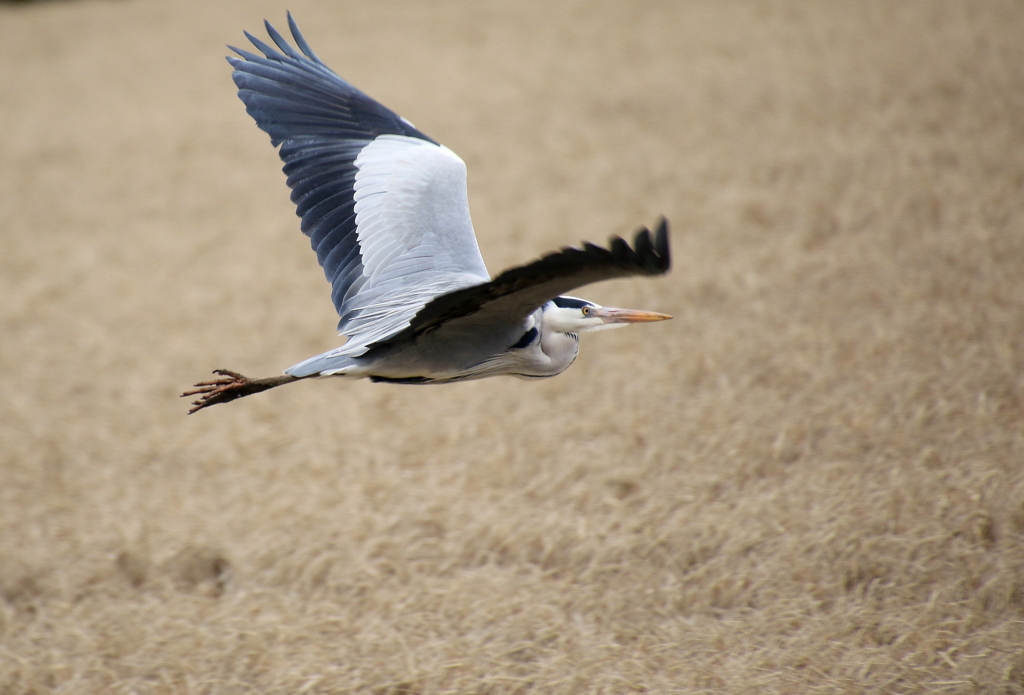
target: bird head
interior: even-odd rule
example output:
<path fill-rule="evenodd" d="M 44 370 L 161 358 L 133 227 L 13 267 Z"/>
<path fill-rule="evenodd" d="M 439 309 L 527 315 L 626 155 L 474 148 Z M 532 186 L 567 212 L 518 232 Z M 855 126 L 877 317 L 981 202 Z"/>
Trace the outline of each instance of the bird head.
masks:
<path fill-rule="evenodd" d="M 560 296 L 547 303 L 543 309 L 543 326 L 545 330 L 575 334 L 624 326 L 630 323 L 658 321 L 673 318 L 668 315 L 653 312 L 607 307 L 603 307 L 590 301 L 568 296 Z"/>

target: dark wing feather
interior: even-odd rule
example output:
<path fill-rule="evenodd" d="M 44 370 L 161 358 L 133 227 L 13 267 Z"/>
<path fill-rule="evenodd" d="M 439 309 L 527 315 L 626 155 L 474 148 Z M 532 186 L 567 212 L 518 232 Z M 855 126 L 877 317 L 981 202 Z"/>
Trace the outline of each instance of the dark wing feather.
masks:
<path fill-rule="evenodd" d="M 277 49 L 246 32 L 246 36 L 263 55 L 231 47 L 240 57 L 227 58 L 234 69 L 232 76 L 248 112 L 279 148 L 301 224 L 332 287 L 332 300 L 341 315 L 344 298 L 364 276 L 357 238 L 353 196 L 356 158 L 362 149 L 380 135 L 403 135 L 435 143 L 412 125 L 335 74 L 312 52 L 289 12 L 288 24 L 298 50 L 267 22 L 266 29 Z"/>
<path fill-rule="evenodd" d="M 666 273 L 670 267 L 669 231 L 667 221 L 661 218 L 653 238 L 647 227 L 637 232 L 632 248 L 622 237 L 612 237 L 608 249 L 584 241 L 582 248 L 568 247 L 525 265 L 506 270 L 491 281 L 437 296 L 420 310 L 407 328 L 386 340 L 375 343 L 373 347 L 407 340 L 455 321 L 496 322 L 507 324 L 525 317 L 547 302 L 575 288 L 595 282 L 636 275 L 657 275 Z"/>

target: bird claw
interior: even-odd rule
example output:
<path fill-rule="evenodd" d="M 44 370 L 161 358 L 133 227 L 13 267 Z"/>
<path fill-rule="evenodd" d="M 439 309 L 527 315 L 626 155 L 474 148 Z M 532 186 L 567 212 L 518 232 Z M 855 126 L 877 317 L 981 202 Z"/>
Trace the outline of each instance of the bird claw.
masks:
<path fill-rule="evenodd" d="M 189 415 L 208 406 L 228 402 L 244 396 L 250 393 L 251 380 L 243 375 L 226 369 L 217 369 L 212 372 L 222 376 L 222 378 L 195 383 L 193 390 L 182 393 L 180 397 L 199 396 L 197 400 L 192 402 L 193 407 L 189 411 Z"/>

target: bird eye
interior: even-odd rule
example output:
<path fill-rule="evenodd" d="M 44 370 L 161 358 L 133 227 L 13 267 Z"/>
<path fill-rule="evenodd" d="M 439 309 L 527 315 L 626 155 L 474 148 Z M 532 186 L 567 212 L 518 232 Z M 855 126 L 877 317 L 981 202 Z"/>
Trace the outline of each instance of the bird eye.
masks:
<path fill-rule="evenodd" d="M 589 307 L 582 307 L 582 313 L 585 317 L 591 313 L 591 308 Z"/>

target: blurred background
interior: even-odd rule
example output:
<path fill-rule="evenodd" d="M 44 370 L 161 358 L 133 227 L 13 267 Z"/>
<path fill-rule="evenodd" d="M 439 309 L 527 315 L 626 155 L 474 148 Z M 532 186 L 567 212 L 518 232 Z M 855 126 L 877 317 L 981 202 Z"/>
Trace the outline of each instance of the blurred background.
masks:
<path fill-rule="evenodd" d="M 13 693 L 851 692 L 1024 692 L 1024 8 L 1017 1 L 665 2 L 412 2 L 57 0 L 0 4 L 0 692 Z M 585 337 L 577 364 L 558 378 L 537 383 L 502 378 L 431 388 L 326 380 L 299 384 L 187 416 L 182 391 L 220 366 L 264 377 L 338 344 L 328 287 L 294 215 L 276 153 L 237 100 L 224 55 L 268 19 L 281 29 L 290 8 L 313 48 L 331 68 L 466 159 L 473 221 L 491 274 L 567 244 L 627 234 L 665 214 L 673 226 L 674 272 L 663 279 L 614 281 L 577 291 L 595 302 L 674 314 L 673 321 Z"/>

